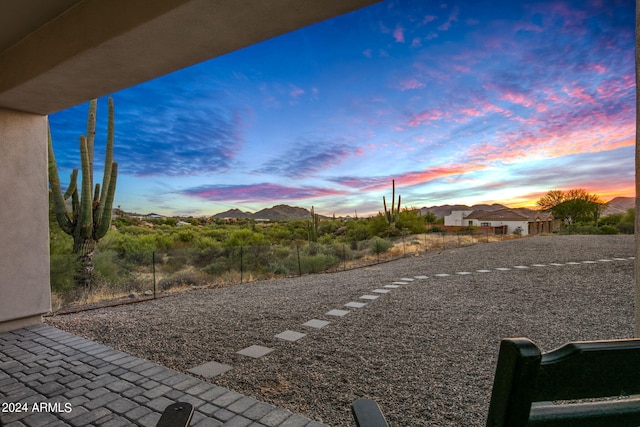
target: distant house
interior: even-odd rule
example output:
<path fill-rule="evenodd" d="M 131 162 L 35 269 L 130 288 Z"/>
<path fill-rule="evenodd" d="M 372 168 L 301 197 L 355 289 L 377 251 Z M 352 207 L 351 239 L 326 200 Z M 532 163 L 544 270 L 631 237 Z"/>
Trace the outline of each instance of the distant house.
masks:
<path fill-rule="evenodd" d="M 523 208 L 507 208 L 493 211 L 475 210 L 453 211 L 451 214 L 444 217 L 444 223 L 445 227 L 466 227 L 470 226 L 491 229 L 497 234 L 511 234 L 515 233 L 523 235 L 545 233 L 554 231 L 554 219 L 552 214 L 548 212 L 544 212 Z"/>

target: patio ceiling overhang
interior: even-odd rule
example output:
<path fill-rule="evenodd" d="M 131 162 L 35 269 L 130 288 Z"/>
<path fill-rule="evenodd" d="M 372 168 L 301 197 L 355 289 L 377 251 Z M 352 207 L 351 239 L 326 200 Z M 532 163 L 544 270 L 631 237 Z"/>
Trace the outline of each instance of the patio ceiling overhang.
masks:
<path fill-rule="evenodd" d="M 1 0 L 0 5 L 0 108 L 44 115 L 71 107 L 93 98 L 105 95 L 294 30 L 375 3 L 379 0 L 81 0 Z"/>

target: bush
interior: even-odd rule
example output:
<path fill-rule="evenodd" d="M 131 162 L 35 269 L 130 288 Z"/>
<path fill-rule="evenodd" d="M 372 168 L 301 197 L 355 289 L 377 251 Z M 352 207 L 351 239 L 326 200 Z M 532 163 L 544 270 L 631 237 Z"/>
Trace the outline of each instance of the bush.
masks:
<path fill-rule="evenodd" d="M 627 234 L 634 234 L 634 230 L 635 228 L 633 223 L 620 223 L 616 225 L 616 227 L 620 233 Z"/>
<path fill-rule="evenodd" d="M 79 270 L 80 266 L 80 262 L 77 256 L 73 254 L 50 254 L 50 283 L 52 291 L 61 293 L 70 291 L 74 289 L 76 284 L 76 274 Z"/>
<path fill-rule="evenodd" d="M 232 270 L 234 266 L 230 259 L 226 257 L 221 257 L 216 259 L 211 263 L 202 269 L 202 271 L 210 275 L 214 276 L 218 276 L 228 272 Z"/>
<path fill-rule="evenodd" d="M 560 234 L 580 234 L 587 235 L 600 234 L 600 230 L 598 227 L 591 225 L 584 225 L 570 224 L 560 231 Z"/>
<path fill-rule="evenodd" d="M 387 240 L 380 238 L 376 237 L 371 240 L 369 244 L 370 252 L 373 255 L 380 254 L 386 252 L 393 247 L 393 243 Z"/>
<path fill-rule="evenodd" d="M 173 274 L 167 278 L 160 280 L 158 284 L 160 289 L 165 290 L 175 287 L 182 286 L 201 286 L 207 284 L 207 280 L 206 276 L 200 272 L 192 270 L 183 270 Z"/>
<path fill-rule="evenodd" d="M 600 227 L 600 233 L 602 234 L 606 234 L 610 235 L 614 234 L 618 234 L 619 232 L 618 228 L 615 227 L 610 225 L 605 225 Z"/>
<path fill-rule="evenodd" d="M 329 255 L 321 254 L 315 254 L 317 255 L 303 256 L 300 257 L 300 267 L 303 274 L 309 274 L 318 273 L 329 269 L 334 266 L 339 264 L 339 260 L 335 257 Z"/>
<path fill-rule="evenodd" d="M 133 280 L 129 271 L 122 266 L 117 253 L 114 251 L 106 250 L 108 251 L 96 251 L 93 257 L 95 281 L 96 282 L 103 285 L 119 288 L 127 289 L 131 286 L 128 286 Z"/>

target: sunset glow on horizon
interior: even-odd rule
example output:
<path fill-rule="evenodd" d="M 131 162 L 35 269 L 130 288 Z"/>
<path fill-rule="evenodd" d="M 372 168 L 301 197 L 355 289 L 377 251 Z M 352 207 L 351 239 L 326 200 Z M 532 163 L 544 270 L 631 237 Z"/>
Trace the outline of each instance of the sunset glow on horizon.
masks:
<path fill-rule="evenodd" d="M 286 34 L 114 94 L 116 134 L 115 157 L 120 169 L 115 204 L 130 212 L 193 216 L 211 215 L 234 208 L 252 212 L 281 203 L 311 209 L 323 215 L 370 215 L 381 210 L 382 195 L 390 199 L 392 179 L 405 207 L 425 207 L 448 204 L 500 203 L 512 207 L 535 207 L 536 201 L 550 190 L 583 188 L 607 201 L 616 197 L 635 197 L 635 65 L 634 60 L 635 4 L 634 0 L 432 1 L 387 1 Z M 85 132 L 88 105 L 84 104 L 49 116 L 62 185 L 79 161 L 78 136 Z M 106 97 L 99 100 L 96 145 L 97 170 L 101 172 L 106 128 Z"/>

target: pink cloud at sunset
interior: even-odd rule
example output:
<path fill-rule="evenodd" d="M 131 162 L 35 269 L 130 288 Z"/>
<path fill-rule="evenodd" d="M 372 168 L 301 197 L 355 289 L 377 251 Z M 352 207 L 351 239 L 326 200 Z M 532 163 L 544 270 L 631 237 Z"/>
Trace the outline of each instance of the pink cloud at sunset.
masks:
<path fill-rule="evenodd" d="M 499 7 L 461 0 L 442 2 L 389 0 L 288 33 L 113 94 L 116 105 L 116 156 L 121 174 L 115 203 L 131 211 L 216 213 L 237 204 L 259 208 L 281 203 L 331 209 L 335 214 L 376 213 L 382 196 L 389 192 L 392 179 L 409 207 L 464 202 L 495 202 L 524 204 L 554 188 L 585 188 L 604 197 L 634 196 L 635 86 L 635 4 L 629 0 L 529 0 L 499 2 Z M 86 105 L 50 115 L 49 119 L 61 176 L 68 176 L 78 159 L 77 135 L 86 128 Z"/>

